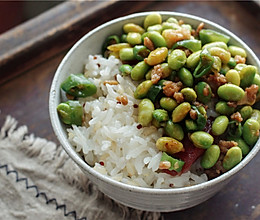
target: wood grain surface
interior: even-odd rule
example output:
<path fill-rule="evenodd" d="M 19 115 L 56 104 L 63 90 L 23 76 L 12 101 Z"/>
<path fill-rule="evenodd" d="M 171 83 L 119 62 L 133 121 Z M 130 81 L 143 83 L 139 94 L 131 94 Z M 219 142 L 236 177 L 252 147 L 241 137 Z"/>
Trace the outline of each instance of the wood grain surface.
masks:
<path fill-rule="evenodd" d="M 54 134 L 50 123 L 48 109 L 48 99 L 51 82 L 57 67 L 67 51 L 80 37 L 95 27 L 111 19 L 135 12 L 158 10 L 182 12 L 200 16 L 213 21 L 225 27 L 235 33 L 251 47 L 259 58 L 260 56 L 260 11 L 257 5 L 252 2 L 218 1 L 209 2 L 205 1 L 140 1 L 98 2 L 66 2 L 46 14 L 44 18 L 36 18 L 0 36 L 0 124 L 1 126 L 6 116 L 10 114 L 18 120 L 20 125 L 24 124 L 28 126 L 29 132 L 55 142 L 59 144 Z M 191 220 L 206 219 L 216 220 L 221 219 L 235 220 L 250 219 L 260 219 L 260 174 L 258 170 L 260 166 L 260 155 L 258 154 L 226 187 L 215 196 L 207 201 L 195 207 L 183 211 L 163 213 L 165 220 L 176 219 L 187 219 Z M 29 27 L 30 34 L 23 32 Z M 49 21 L 53 25 L 47 24 Z M 45 24 L 40 23 L 44 20 Z"/>

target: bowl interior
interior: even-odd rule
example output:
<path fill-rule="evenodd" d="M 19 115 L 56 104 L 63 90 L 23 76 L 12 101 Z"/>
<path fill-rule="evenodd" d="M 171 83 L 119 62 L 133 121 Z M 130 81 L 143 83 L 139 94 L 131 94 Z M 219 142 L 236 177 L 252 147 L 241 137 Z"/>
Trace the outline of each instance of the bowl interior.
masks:
<path fill-rule="evenodd" d="M 256 155 L 260 148 L 260 144 L 259 139 L 257 143 L 247 156 L 237 166 L 226 173 L 210 181 L 197 185 L 184 188 L 168 189 L 151 189 L 132 186 L 118 182 L 98 173 L 85 163 L 81 157 L 77 154 L 67 139 L 66 127 L 59 119 L 56 108 L 60 102 L 65 100 L 60 90 L 60 84 L 66 79 L 69 74 L 83 72 L 83 69 L 88 56 L 89 55 L 101 54 L 101 48 L 103 43 L 107 36 L 114 34 L 122 34 L 122 27 L 125 23 L 134 22 L 132 23 L 142 24 L 144 17 L 151 12 L 146 12 L 144 13 L 140 13 L 134 14 L 113 20 L 98 27 L 87 34 L 74 45 L 64 58 L 58 68 L 53 80 L 50 92 L 49 107 L 51 120 L 54 131 L 65 150 L 69 155 L 85 172 L 89 174 L 90 179 L 95 179 L 102 182 L 108 182 L 108 183 L 124 189 L 138 192 L 139 191 L 150 193 L 171 193 L 169 192 L 179 193 L 196 190 L 209 187 L 222 181 L 232 176 L 242 168 Z M 178 19 L 181 19 L 195 27 L 201 22 L 205 22 L 205 28 L 210 28 L 226 34 L 231 37 L 230 44 L 241 46 L 245 49 L 248 55 L 247 62 L 257 66 L 260 70 L 260 64 L 258 58 L 246 44 L 236 36 L 224 28 L 212 22 L 195 16 L 180 13 L 168 12 L 159 12 L 162 16 L 164 21 L 167 18 L 172 16 Z"/>

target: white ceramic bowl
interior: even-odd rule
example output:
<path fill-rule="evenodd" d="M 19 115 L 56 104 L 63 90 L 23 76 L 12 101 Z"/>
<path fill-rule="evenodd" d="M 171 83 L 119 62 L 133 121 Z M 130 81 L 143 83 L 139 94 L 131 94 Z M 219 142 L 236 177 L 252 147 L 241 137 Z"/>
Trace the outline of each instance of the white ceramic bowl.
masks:
<path fill-rule="evenodd" d="M 151 211 L 173 211 L 185 209 L 197 205 L 210 198 L 229 182 L 233 176 L 239 172 L 246 164 L 250 162 L 260 149 L 260 144 L 259 140 L 246 157 L 235 167 L 221 176 L 207 182 L 197 185 L 183 188 L 167 189 L 156 189 L 144 188 L 128 185 L 111 179 L 97 172 L 88 165 L 84 161 L 75 151 L 67 139 L 67 133 L 63 124 L 60 120 L 57 113 L 56 108 L 62 100 L 60 89 L 60 85 L 70 73 L 77 73 L 82 71 L 88 55 L 101 54 L 101 46 L 107 36 L 114 34 L 120 34 L 122 29 L 123 24 L 131 22 L 142 24 L 145 17 L 149 12 L 138 13 L 116 19 L 106 23 L 98 27 L 91 31 L 78 41 L 67 54 L 59 66 L 53 80 L 51 87 L 49 101 L 50 118 L 55 133 L 66 152 L 84 172 L 91 181 L 98 186 L 101 191 L 116 201 L 133 208 Z M 248 62 L 256 66 L 260 69 L 260 63 L 253 51 L 241 40 L 235 35 L 221 26 L 207 20 L 194 16 L 186 14 L 161 11 L 160 13 L 165 21 L 167 17 L 172 16 L 196 27 L 199 23 L 204 22 L 206 28 L 213 29 L 226 34 L 231 37 L 230 43 L 234 45 L 239 45 L 245 49 L 248 55 Z"/>

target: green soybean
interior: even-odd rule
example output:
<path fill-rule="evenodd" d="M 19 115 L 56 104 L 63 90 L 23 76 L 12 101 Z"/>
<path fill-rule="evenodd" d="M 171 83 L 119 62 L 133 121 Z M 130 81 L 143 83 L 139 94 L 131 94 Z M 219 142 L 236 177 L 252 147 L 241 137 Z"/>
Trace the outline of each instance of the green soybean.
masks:
<path fill-rule="evenodd" d="M 227 101 L 237 101 L 241 100 L 244 97 L 245 93 L 243 89 L 236 85 L 232 84 L 224 84 L 218 88 L 217 92 L 220 98 L 221 98 Z"/>
<path fill-rule="evenodd" d="M 165 110 L 163 109 L 157 109 L 153 111 L 153 118 L 154 118 L 159 122 L 163 122 L 168 120 L 169 119 L 168 114 L 169 113 Z"/>
<path fill-rule="evenodd" d="M 161 137 L 156 141 L 156 145 L 157 149 L 167 153 L 172 154 L 177 153 L 184 150 L 183 145 L 182 143 L 175 139 L 170 137 Z"/>
<path fill-rule="evenodd" d="M 219 41 L 216 42 L 208 43 L 203 46 L 202 49 L 206 49 L 204 48 L 208 49 L 212 47 L 218 47 L 223 49 L 228 50 L 227 44 L 223 42 Z"/>
<path fill-rule="evenodd" d="M 212 95 L 212 91 L 210 86 L 205 82 L 200 82 L 195 86 L 195 90 L 197 94 L 198 98 L 199 101 L 205 104 L 207 104 L 211 99 Z"/>
<path fill-rule="evenodd" d="M 208 50 L 212 56 L 217 56 L 221 59 L 222 63 L 227 64 L 229 61 L 231 57 L 231 56 L 230 52 L 229 52 L 222 48 L 218 47 L 210 47 Z"/>
<path fill-rule="evenodd" d="M 248 145 L 242 138 L 238 137 L 227 137 L 228 142 L 229 141 L 233 141 L 237 142 L 239 148 L 241 149 L 242 153 L 243 156 L 247 155 L 250 150 L 250 147 Z"/>
<path fill-rule="evenodd" d="M 246 51 L 242 48 L 237 46 L 232 46 L 234 45 L 230 46 L 229 45 L 228 49 L 231 54 L 232 57 L 233 55 L 233 57 L 237 55 L 244 57 L 247 57 Z"/>
<path fill-rule="evenodd" d="M 195 121 L 191 119 L 186 119 L 185 122 L 185 126 L 188 131 L 194 131 L 198 130 L 198 127 Z"/>
<path fill-rule="evenodd" d="M 166 41 L 165 40 L 161 34 L 159 32 L 155 31 L 151 31 L 150 33 L 149 31 L 147 37 L 151 40 L 156 48 L 159 47 L 167 47 Z"/>
<path fill-rule="evenodd" d="M 214 139 L 209 133 L 202 131 L 197 131 L 193 133 L 192 133 L 190 137 L 191 140 L 195 146 L 196 147 L 204 149 L 208 149 L 213 143 Z"/>
<path fill-rule="evenodd" d="M 148 15 L 147 15 L 144 20 L 144 28 L 146 29 L 150 26 L 158 24 L 161 24 L 162 22 L 162 18 L 160 14 L 158 13 L 152 13 Z"/>
<path fill-rule="evenodd" d="M 205 152 L 202 157 L 201 162 L 201 166 L 206 169 L 208 169 L 214 166 L 216 163 L 220 155 L 220 149 L 218 145 L 211 145 Z"/>
<path fill-rule="evenodd" d="M 172 111 L 178 106 L 177 101 L 169 97 L 162 97 L 160 100 L 160 106 L 164 109 L 171 112 Z"/>
<path fill-rule="evenodd" d="M 119 69 L 123 76 L 124 75 L 130 75 L 133 68 L 131 68 L 133 67 L 128 64 L 124 64 L 122 65 L 121 65 Z"/>
<path fill-rule="evenodd" d="M 193 76 L 191 72 L 187 69 L 183 67 L 178 71 L 177 75 L 180 79 L 183 84 L 189 87 L 192 87 L 193 85 Z"/>
<path fill-rule="evenodd" d="M 258 121 L 255 120 L 251 118 L 247 120 L 246 121 L 243 126 L 243 130 L 242 134 L 243 138 L 248 145 L 253 146 L 256 142 L 258 140 L 259 134 L 260 125 L 259 125 Z"/>
<path fill-rule="evenodd" d="M 189 56 L 188 57 L 186 63 L 186 65 L 189 69 L 194 70 L 197 66 L 198 65 L 200 60 L 200 56 L 201 50 L 197 51 L 193 53 Z"/>
<path fill-rule="evenodd" d="M 238 86 L 240 85 L 240 76 L 238 72 L 239 71 L 234 70 L 236 69 L 231 69 L 225 74 L 227 75 L 225 75 L 228 82 Z"/>
<path fill-rule="evenodd" d="M 222 115 L 223 116 L 218 116 L 214 121 L 212 125 L 212 134 L 217 136 L 223 134 L 226 130 L 228 126 L 229 121 L 227 117 Z"/>
<path fill-rule="evenodd" d="M 253 112 L 253 108 L 250 106 L 245 106 L 241 108 L 240 111 L 239 111 L 243 119 L 243 121 L 247 120 L 250 116 L 251 118 L 251 116 Z"/>
<path fill-rule="evenodd" d="M 191 105 L 187 102 L 184 102 L 182 103 L 175 108 L 172 113 L 172 121 L 175 122 L 179 122 L 183 120 L 191 109 Z"/>
<path fill-rule="evenodd" d="M 139 33 L 133 32 L 129 32 L 127 35 L 126 39 L 129 44 L 134 45 L 140 44 L 142 43 L 141 34 Z"/>
<path fill-rule="evenodd" d="M 124 61 L 136 60 L 135 59 L 133 52 L 133 48 L 122 48 L 119 52 L 119 58 Z"/>
<path fill-rule="evenodd" d="M 147 94 L 149 90 L 153 84 L 151 80 L 148 80 L 144 81 L 140 84 L 139 84 L 134 93 L 134 97 L 137 99 L 141 99 L 145 97 L 146 97 Z"/>
<path fill-rule="evenodd" d="M 258 121 L 259 125 L 260 123 L 260 111 L 256 109 L 253 109 L 253 111 L 250 118 L 255 120 Z"/>
<path fill-rule="evenodd" d="M 239 71 L 240 79 L 241 79 L 240 82 L 240 86 L 243 88 L 249 87 L 252 83 L 255 77 L 256 73 L 256 67 L 251 65 L 248 65 L 246 66 Z"/>
<path fill-rule="evenodd" d="M 168 49 L 165 47 L 158 47 L 149 54 L 147 59 L 146 62 L 148 65 L 153 66 L 161 63 L 164 62 L 167 57 L 168 53 Z"/>
<path fill-rule="evenodd" d="M 151 121 L 152 121 L 153 117 L 154 105 L 150 99 L 145 98 L 139 103 L 138 110 L 138 123 L 139 123 L 143 126 L 148 126 Z"/>
<path fill-rule="evenodd" d="M 169 136 L 176 139 L 180 141 L 183 140 L 184 136 L 184 132 L 181 125 L 177 124 L 178 123 L 174 123 L 170 120 L 168 121 L 167 121 L 166 125 L 164 129 L 165 129 L 165 133 Z"/>
<path fill-rule="evenodd" d="M 215 108 L 216 112 L 220 113 L 218 114 L 227 115 L 232 115 L 230 114 L 234 113 L 235 109 L 234 107 L 230 107 L 227 103 L 228 102 L 223 101 L 219 101 L 216 105 Z"/>
<path fill-rule="evenodd" d="M 149 26 L 147 29 L 148 32 L 155 31 L 161 33 L 163 28 L 162 29 L 162 25 L 161 24 L 157 24 L 155 25 Z"/>
<path fill-rule="evenodd" d="M 191 88 L 185 87 L 187 88 L 182 89 L 181 92 L 183 94 L 184 98 L 185 101 L 190 102 L 194 102 L 196 100 L 197 96 L 196 92 Z"/>
<path fill-rule="evenodd" d="M 149 65 L 147 64 L 143 61 L 142 61 L 138 63 L 134 66 L 134 67 L 131 72 L 131 78 L 136 81 L 143 79 L 145 75 L 149 69 Z"/>
<path fill-rule="evenodd" d="M 176 49 L 172 51 L 168 57 L 168 63 L 171 69 L 175 70 L 179 70 L 182 66 L 183 67 L 186 62 L 187 58 L 186 57 L 185 52 L 179 49 Z"/>
<path fill-rule="evenodd" d="M 233 147 L 229 149 L 224 157 L 223 161 L 223 165 L 224 169 L 229 170 L 238 164 L 242 159 L 242 152 L 240 148 L 238 147 Z"/>
<path fill-rule="evenodd" d="M 143 34 L 145 31 L 141 26 L 133 23 L 128 23 L 124 25 L 123 28 L 124 32 L 126 33 L 135 32 L 141 34 Z"/>

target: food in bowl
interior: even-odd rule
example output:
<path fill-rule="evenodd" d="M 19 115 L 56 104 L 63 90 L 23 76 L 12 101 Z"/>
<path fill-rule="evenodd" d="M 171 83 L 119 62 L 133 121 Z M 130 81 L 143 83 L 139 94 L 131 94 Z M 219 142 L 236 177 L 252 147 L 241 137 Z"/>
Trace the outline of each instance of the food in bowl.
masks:
<path fill-rule="evenodd" d="M 128 184 L 145 187 L 163 188 L 182 187 L 201 183 L 220 175 L 236 166 L 248 153 L 259 137 L 260 112 L 252 107 L 259 98 L 260 77 L 256 67 L 246 63 L 247 54 L 243 48 L 233 45 L 229 45 L 229 36 L 210 29 L 204 29 L 202 22 L 197 28 L 171 17 L 164 21 L 159 13 L 152 13 L 145 18 L 143 26 L 132 23 L 127 23 L 122 27 L 124 33 L 120 36 L 113 35 L 109 36 L 103 47 L 103 55 L 89 55 L 84 74 L 74 73 L 62 83 L 61 88 L 67 95 L 68 100 L 57 107 L 60 117 L 64 123 L 71 126 L 68 130 L 68 137 L 75 149 L 93 169 L 114 179 Z"/>

